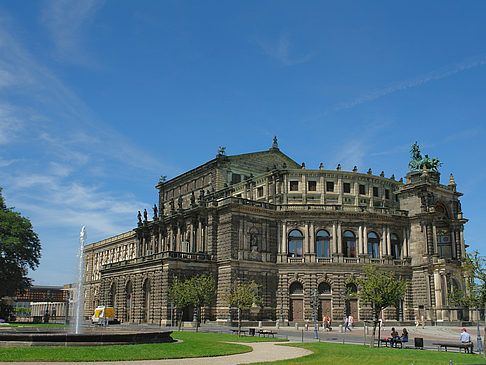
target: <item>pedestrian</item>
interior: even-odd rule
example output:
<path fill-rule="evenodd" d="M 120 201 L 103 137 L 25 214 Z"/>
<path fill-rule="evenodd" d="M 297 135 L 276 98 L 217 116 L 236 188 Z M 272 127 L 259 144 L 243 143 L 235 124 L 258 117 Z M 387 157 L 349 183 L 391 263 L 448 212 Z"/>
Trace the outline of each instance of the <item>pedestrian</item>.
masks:
<path fill-rule="evenodd" d="M 345 328 L 344 333 L 345 331 L 345 334 L 348 329 L 351 333 L 351 328 L 348 326 L 350 325 L 349 321 L 349 317 L 347 316 L 345 316 L 344 320 Z"/>
<path fill-rule="evenodd" d="M 351 314 L 349 317 L 349 321 L 351 328 L 354 328 L 354 318 Z"/>
<path fill-rule="evenodd" d="M 415 315 L 415 325 L 417 329 L 420 324 L 420 322 L 418 318 L 418 315 Z"/>
<path fill-rule="evenodd" d="M 423 314 L 421 317 L 422 330 L 423 328 L 424 330 L 425 324 L 425 318 Z"/>
<path fill-rule="evenodd" d="M 462 333 L 461 331 L 460 337 L 461 343 L 466 344 L 471 344 L 471 346 L 468 348 L 470 349 L 466 348 L 465 349 L 466 352 L 471 352 L 472 354 L 473 349 L 470 335 L 467 331 L 466 328 L 462 328 Z"/>

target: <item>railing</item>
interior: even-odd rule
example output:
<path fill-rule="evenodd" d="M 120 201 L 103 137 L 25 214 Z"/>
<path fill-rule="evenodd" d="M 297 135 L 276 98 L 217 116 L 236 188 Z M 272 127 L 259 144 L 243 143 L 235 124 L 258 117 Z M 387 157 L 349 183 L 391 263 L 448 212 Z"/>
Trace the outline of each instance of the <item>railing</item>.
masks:
<path fill-rule="evenodd" d="M 304 258 L 302 257 L 289 257 L 288 260 L 289 263 L 302 263 L 304 262 Z"/>
<path fill-rule="evenodd" d="M 144 262 L 148 262 L 158 260 L 171 258 L 172 259 L 179 259 L 195 261 L 211 261 L 211 255 L 206 253 L 200 252 L 183 252 L 169 251 L 165 251 L 154 254 L 121 261 L 102 265 L 102 269 L 107 269 L 120 267 L 130 265 L 139 264 Z"/>
<path fill-rule="evenodd" d="M 359 259 L 357 258 L 346 258 L 345 256 L 344 261 L 344 263 L 353 264 L 355 264 L 359 262 Z"/>
<path fill-rule="evenodd" d="M 370 262 L 373 264 L 384 264 L 385 260 L 381 258 L 370 258 Z"/>
<path fill-rule="evenodd" d="M 332 258 L 328 257 L 317 257 L 317 262 L 320 263 L 332 263 Z"/>

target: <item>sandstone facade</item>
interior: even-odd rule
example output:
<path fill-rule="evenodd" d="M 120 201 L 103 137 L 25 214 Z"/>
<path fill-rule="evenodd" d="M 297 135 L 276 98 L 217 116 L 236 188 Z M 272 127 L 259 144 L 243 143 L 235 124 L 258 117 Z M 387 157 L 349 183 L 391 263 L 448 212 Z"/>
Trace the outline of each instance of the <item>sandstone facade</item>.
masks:
<path fill-rule="evenodd" d="M 460 266 L 465 253 L 463 227 L 467 220 L 463 218 L 459 197 L 452 174 L 448 185 L 440 185 L 438 172 L 428 169 L 408 173 L 405 182 L 366 172 L 333 170 L 307 169 L 282 153 L 275 142 L 270 150 L 227 157 L 222 150 L 215 159 L 168 181 L 162 181 L 157 185 L 159 201 L 151 218 L 146 212 L 132 231 L 86 246 L 86 275 L 85 314 L 92 313 L 97 304 L 115 305 L 116 315 L 122 322 L 169 324 L 174 315 L 167 293 L 175 277 L 185 277 L 198 273 L 213 273 L 217 283 L 217 295 L 212 305 L 203 309 L 203 319 L 225 322 L 234 315 L 224 297 L 233 282 L 253 280 L 260 285 L 261 307 L 254 308 L 244 315 L 255 320 L 279 320 L 283 322 L 311 322 L 313 315 L 311 300 L 314 294 L 319 300 L 319 319 L 323 313 L 340 321 L 345 314 L 353 314 L 356 321 L 371 319 L 372 309 L 347 295 L 349 291 L 360 291 L 347 280 L 363 275 L 363 266 L 372 263 L 409 280 L 411 284 L 405 297 L 396 307 L 385 310 L 381 317 L 388 321 L 409 321 L 422 316 L 431 321 L 454 321 L 466 319 L 468 312 L 449 303 L 448 292 L 455 287 L 463 288 Z M 183 315 L 185 320 L 193 320 L 189 311 Z"/>

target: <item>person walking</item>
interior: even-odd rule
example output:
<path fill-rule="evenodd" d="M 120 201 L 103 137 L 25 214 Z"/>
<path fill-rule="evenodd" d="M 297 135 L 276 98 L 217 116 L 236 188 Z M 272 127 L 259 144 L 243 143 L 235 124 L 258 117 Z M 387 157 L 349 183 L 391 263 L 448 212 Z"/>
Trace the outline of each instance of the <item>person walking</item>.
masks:
<path fill-rule="evenodd" d="M 348 330 L 351 332 L 352 331 L 349 325 L 350 325 L 349 318 L 347 315 L 344 319 L 345 328 L 344 332 L 346 333 L 347 329 Z"/>
<path fill-rule="evenodd" d="M 349 317 L 349 323 L 351 328 L 354 328 L 354 318 L 351 314 Z"/>

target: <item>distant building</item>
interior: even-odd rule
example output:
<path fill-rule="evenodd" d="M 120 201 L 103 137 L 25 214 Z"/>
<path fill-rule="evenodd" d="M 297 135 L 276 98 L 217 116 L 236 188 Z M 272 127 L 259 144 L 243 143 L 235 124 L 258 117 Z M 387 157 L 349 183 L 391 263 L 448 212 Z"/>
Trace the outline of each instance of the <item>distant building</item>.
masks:
<path fill-rule="evenodd" d="M 48 311 L 51 318 L 56 319 L 59 317 L 65 318 L 65 304 L 69 297 L 69 296 L 64 287 L 58 286 L 37 286 L 35 285 L 27 289 L 18 290 L 14 302 L 14 308 L 25 308 L 28 310 L 15 310 L 16 314 L 17 320 L 32 320 L 34 317 L 43 316 L 46 310 Z"/>
<path fill-rule="evenodd" d="M 97 304 L 113 305 L 118 319 L 124 322 L 168 324 L 173 314 L 168 295 L 168 288 L 176 277 L 185 277 L 198 273 L 212 273 L 217 280 L 217 296 L 213 304 L 203 310 L 205 319 L 226 322 L 230 314 L 225 295 L 233 282 L 253 280 L 260 285 L 261 307 L 248 313 L 251 318 L 261 320 L 280 320 L 284 322 L 303 322 L 312 320 L 311 297 L 316 290 L 320 302 L 319 319 L 323 313 L 339 321 L 346 314 L 352 314 L 356 321 L 371 320 L 372 308 L 346 295 L 350 291 L 360 291 L 348 279 L 363 275 L 363 265 L 375 264 L 411 281 L 407 293 L 395 308 L 387 308 L 381 316 L 387 321 L 409 321 L 422 316 L 431 321 L 455 321 L 467 318 L 468 312 L 449 303 L 448 294 L 452 287 L 464 288 L 460 267 L 465 254 L 463 228 L 465 223 L 459 199 L 462 194 L 458 192 L 452 174 L 447 185 L 439 184 L 440 174 L 436 170 L 438 160 L 421 157 L 416 144 L 412 169 L 406 176 L 406 182 L 370 172 L 342 171 L 339 164 L 336 169 L 309 169 L 297 163 L 280 151 L 275 138 L 272 148 L 266 151 L 230 156 L 221 147 L 215 159 L 167 181 L 158 182 L 159 201 L 150 218 L 147 212 L 139 213 L 137 226 L 131 231 L 86 246 L 85 315 L 90 316 Z M 193 320 L 190 309 L 184 315 L 185 320 Z M 425 160 L 436 163 L 419 165 Z"/>

